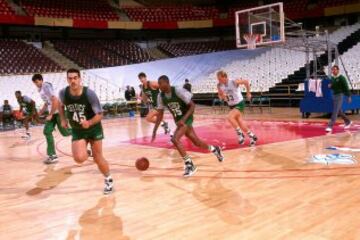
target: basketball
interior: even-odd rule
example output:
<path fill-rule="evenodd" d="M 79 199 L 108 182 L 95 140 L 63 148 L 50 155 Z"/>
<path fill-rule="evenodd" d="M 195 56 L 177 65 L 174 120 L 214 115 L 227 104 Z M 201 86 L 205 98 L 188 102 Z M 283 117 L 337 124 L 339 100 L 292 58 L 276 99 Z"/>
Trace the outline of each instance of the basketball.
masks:
<path fill-rule="evenodd" d="M 150 164 L 148 159 L 144 157 L 137 159 L 135 164 L 136 168 L 140 171 L 144 171 L 148 169 Z"/>

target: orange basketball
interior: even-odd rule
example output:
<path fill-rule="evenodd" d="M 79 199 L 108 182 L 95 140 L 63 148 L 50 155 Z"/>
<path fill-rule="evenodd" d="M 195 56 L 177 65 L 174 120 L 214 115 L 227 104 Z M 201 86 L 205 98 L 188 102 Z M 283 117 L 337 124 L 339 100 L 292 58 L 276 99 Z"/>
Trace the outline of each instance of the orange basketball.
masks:
<path fill-rule="evenodd" d="M 13 115 L 16 120 L 22 120 L 24 117 L 22 112 L 18 111 L 14 111 Z"/>
<path fill-rule="evenodd" d="M 148 169 L 150 164 L 148 159 L 144 157 L 137 159 L 135 164 L 136 168 L 140 171 L 144 171 Z"/>

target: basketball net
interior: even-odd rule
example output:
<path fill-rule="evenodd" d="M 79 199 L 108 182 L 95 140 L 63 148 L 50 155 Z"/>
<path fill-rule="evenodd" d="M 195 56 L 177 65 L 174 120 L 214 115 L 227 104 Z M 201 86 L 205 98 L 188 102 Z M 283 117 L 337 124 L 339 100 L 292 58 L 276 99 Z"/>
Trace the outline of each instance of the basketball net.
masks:
<path fill-rule="evenodd" d="M 247 43 L 247 48 L 250 49 L 256 49 L 256 43 L 260 41 L 260 35 L 258 34 L 244 34 L 244 38 Z"/>

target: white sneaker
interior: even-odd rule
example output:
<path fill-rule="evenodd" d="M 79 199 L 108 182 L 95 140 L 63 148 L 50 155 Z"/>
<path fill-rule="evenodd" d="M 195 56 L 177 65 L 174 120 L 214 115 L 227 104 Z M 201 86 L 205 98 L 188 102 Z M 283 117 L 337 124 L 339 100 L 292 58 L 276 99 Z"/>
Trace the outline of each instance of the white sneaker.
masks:
<path fill-rule="evenodd" d="M 54 164 L 58 162 L 58 158 L 57 155 L 51 155 L 53 156 L 48 156 L 48 157 L 44 162 L 44 164 Z"/>
<path fill-rule="evenodd" d="M 31 138 L 31 134 L 30 133 L 26 133 L 26 134 L 20 137 L 25 140 L 30 140 Z"/>
<path fill-rule="evenodd" d="M 350 123 L 344 125 L 344 129 L 349 129 L 351 127 L 352 123 L 352 121 L 348 122 Z"/>
<path fill-rule="evenodd" d="M 330 127 L 328 127 L 324 130 L 327 132 L 332 132 L 332 128 Z"/>

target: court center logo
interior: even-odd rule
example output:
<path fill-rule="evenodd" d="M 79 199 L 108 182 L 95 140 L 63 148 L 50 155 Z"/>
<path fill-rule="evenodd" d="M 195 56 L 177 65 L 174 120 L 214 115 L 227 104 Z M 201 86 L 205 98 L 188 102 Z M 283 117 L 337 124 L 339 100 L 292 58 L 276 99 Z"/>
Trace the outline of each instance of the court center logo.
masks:
<path fill-rule="evenodd" d="M 311 160 L 309 161 L 312 163 L 323 164 L 328 165 L 333 164 L 352 165 L 357 163 L 356 159 L 354 159 L 354 156 L 349 154 L 343 154 L 338 153 L 334 154 L 319 154 L 312 156 Z"/>

